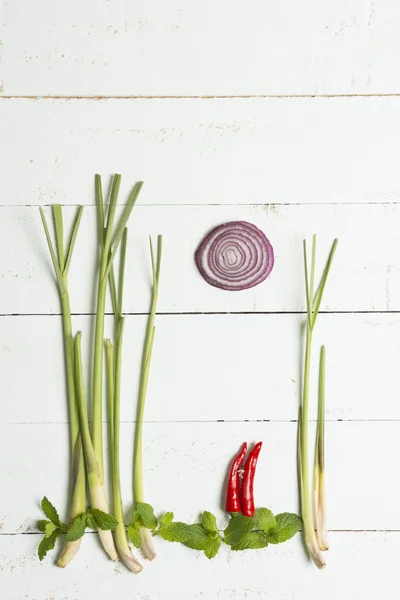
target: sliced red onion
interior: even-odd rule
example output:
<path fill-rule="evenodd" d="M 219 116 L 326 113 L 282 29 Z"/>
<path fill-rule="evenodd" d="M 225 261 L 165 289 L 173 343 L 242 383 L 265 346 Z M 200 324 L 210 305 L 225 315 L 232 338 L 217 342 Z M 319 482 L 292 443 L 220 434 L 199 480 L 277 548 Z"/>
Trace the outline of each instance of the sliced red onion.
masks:
<path fill-rule="evenodd" d="M 202 276 L 208 283 L 221 289 L 237 291 L 246 289 L 256 286 L 265 280 L 271 272 L 274 262 L 274 254 L 272 246 L 263 232 L 254 225 L 245 221 L 233 221 L 218 226 L 209 232 L 200 243 L 195 253 L 195 262 Z"/>

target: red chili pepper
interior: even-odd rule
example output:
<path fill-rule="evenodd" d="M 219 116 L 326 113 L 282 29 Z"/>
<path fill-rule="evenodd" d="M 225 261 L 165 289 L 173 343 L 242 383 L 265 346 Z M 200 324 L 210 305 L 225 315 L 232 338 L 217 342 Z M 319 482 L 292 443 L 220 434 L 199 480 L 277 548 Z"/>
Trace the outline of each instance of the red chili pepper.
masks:
<path fill-rule="evenodd" d="M 259 454 L 263 443 L 261 441 L 254 446 L 249 455 L 245 464 L 241 489 L 241 496 L 240 501 L 242 514 L 246 516 L 253 517 L 255 512 L 254 495 L 253 488 L 255 472 L 256 467 Z"/>
<path fill-rule="evenodd" d="M 231 465 L 228 481 L 227 488 L 225 509 L 229 513 L 237 513 L 241 511 L 239 492 L 240 481 L 239 476 L 239 470 L 243 463 L 247 450 L 247 443 L 244 442 L 240 451 L 234 459 Z"/>

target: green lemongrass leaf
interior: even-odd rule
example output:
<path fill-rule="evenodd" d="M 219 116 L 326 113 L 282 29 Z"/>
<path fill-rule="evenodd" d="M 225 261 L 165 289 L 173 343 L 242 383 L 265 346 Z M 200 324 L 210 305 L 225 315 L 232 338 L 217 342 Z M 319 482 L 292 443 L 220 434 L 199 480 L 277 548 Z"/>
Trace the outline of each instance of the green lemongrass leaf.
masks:
<path fill-rule="evenodd" d="M 99 509 L 95 508 L 89 509 L 89 514 L 92 516 L 94 521 L 99 528 L 103 530 L 112 530 L 116 528 L 118 524 L 118 520 L 112 515 L 108 513 L 104 512 Z"/>
<path fill-rule="evenodd" d="M 315 276 L 316 252 L 316 235 L 314 234 L 312 238 L 312 247 L 311 260 L 310 283 L 309 297 L 311 304 L 311 315 L 313 312 L 314 288 Z"/>
<path fill-rule="evenodd" d="M 231 548 L 234 551 L 239 551 L 249 549 L 259 549 L 267 547 L 269 543 L 266 535 L 262 532 L 250 531 L 236 544 L 232 545 Z"/>
<path fill-rule="evenodd" d="M 242 515 L 238 515 L 231 518 L 228 525 L 224 531 L 225 538 L 224 539 L 225 543 L 232 546 L 238 544 L 243 537 L 253 529 L 256 523 L 253 518 Z"/>
<path fill-rule="evenodd" d="M 70 542 L 75 541 L 79 539 L 84 535 L 86 528 L 86 514 L 81 514 L 76 517 L 69 526 L 66 535 L 66 541 Z"/>
<path fill-rule="evenodd" d="M 268 534 L 267 538 L 269 543 L 273 544 L 277 544 L 282 543 L 292 538 L 295 534 L 299 532 L 302 526 L 302 519 L 298 515 L 290 513 L 282 513 L 277 515 L 276 516 L 276 527 L 273 531 Z"/>
<path fill-rule="evenodd" d="M 205 510 L 202 514 L 201 519 L 201 523 L 204 528 L 209 532 L 217 532 L 218 534 L 218 529 L 216 521 L 216 517 L 210 512 Z"/>
<path fill-rule="evenodd" d="M 316 319 L 318 315 L 323 295 L 326 285 L 328 277 L 332 264 L 333 260 L 337 247 L 338 243 L 338 239 L 336 238 L 333 243 L 322 277 L 315 298 L 313 308 L 313 313 L 311 325 L 313 329 Z"/>
<path fill-rule="evenodd" d="M 308 323 L 311 328 L 311 312 L 312 310 L 311 305 L 311 301 L 309 293 L 310 288 L 309 287 L 308 265 L 307 252 L 307 247 L 306 240 L 303 240 L 303 249 L 304 271 L 305 280 L 306 300 L 307 313 Z"/>
<path fill-rule="evenodd" d="M 206 557 L 210 559 L 214 558 L 217 554 L 220 548 L 221 544 L 221 540 L 220 536 L 215 538 L 209 538 L 209 541 L 208 545 L 204 549 L 204 553 Z"/>
<path fill-rule="evenodd" d="M 37 523 L 37 528 L 40 532 L 45 533 L 47 524 L 51 524 L 51 522 L 47 520 L 38 520 Z"/>
<path fill-rule="evenodd" d="M 61 272 L 65 271 L 64 270 L 64 266 L 65 262 L 63 242 L 64 238 L 63 227 L 63 221 L 62 208 L 60 204 L 56 204 L 52 206 L 53 210 L 53 215 L 56 234 L 56 242 L 58 257 L 58 262 Z"/>
<path fill-rule="evenodd" d="M 107 216 L 107 222 L 105 226 L 104 243 L 104 248 L 108 255 L 111 244 L 115 215 L 117 206 L 120 187 L 121 181 L 121 174 L 115 174 L 112 179 L 111 185 L 110 200 Z"/>
<path fill-rule="evenodd" d="M 162 254 L 163 240 L 162 235 L 158 235 L 157 240 L 157 257 L 156 276 L 156 280 L 157 286 L 159 285 L 160 275 L 161 266 Z"/>
<path fill-rule="evenodd" d="M 112 308 L 114 316 L 115 326 L 117 326 L 118 322 L 118 301 L 116 285 L 114 269 L 112 265 L 110 270 L 109 277 L 109 284 L 111 300 L 112 304 Z"/>
<path fill-rule="evenodd" d="M 172 512 L 167 512 L 163 514 L 159 520 L 160 524 L 163 525 L 167 526 L 171 524 L 174 518 L 174 513 Z"/>
<path fill-rule="evenodd" d="M 142 537 L 140 533 L 140 529 L 135 526 L 131 525 L 127 527 L 127 535 L 130 542 L 137 548 L 141 548 L 142 544 Z"/>
<path fill-rule="evenodd" d="M 171 542 L 177 542 L 186 543 L 191 537 L 191 533 L 190 526 L 182 522 L 173 522 L 168 525 L 161 525 L 157 533 L 165 540 Z"/>
<path fill-rule="evenodd" d="M 272 530 L 276 528 L 276 521 L 275 517 L 272 512 L 272 511 L 267 508 L 259 508 L 256 512 L 256 520 L 260 529 L 262 530 L 262 532 L 268 533 Z"/>
<path fill-rule="evenodd" d="M 51 238 L 46 219 L 42 207 L 39 207 L 39 209 L 42 221 L 49 250 L 53 265 L 60 291 L 64 289 L 64 283 L 62 275 L 58 261 Z"/>
<path fill-rule="evenodd" d="M 119 274 L 118 285 L 118 299 L 117 306 L 118 316 L 122 318 L 123 300 L 123 295 L 125 276 L 126 255 L 127 249 L 127 241 L 128 229 L 125 227 L 122 238 L 120 256 Z"/>
<path fill-rule="evenodd" d="M 158 525 L 158 521 L 154 513 L 153 507 L 149 504 L 142 502 L 138 502 L 136 506 L 136 510 L 139 514 L 142 525 L 147 528 L 152 530 L 156 529 L 157 525 Z"/>
<path fill-rule="evenodd" d="M 203 551 L 209 546 L 211 538 L 208 533 L 201 524 L 191 524 L 193 525 L 188 525 L 187 536 L 186 540 L 182 543 L 190 548 Z"/>
<path fill-rule="evenodd" d="M 104 210 L 104 206 L 102 188 L 101 176 L 97 173 L 95 176 L 95 195 L 97 211 L 98 223 L 98 232 L 102 248 L 104 245 L 105 229 Z"/>
<path fill-rule="evenodd" d="M 58 513 L 56 509 L 48 499 L 45 495 L 41 502 L 41 507 L 43 512 L 48 519 L 53 523 L 59 527 L 63 526 L 62 525 Z"/>
<path fill-rule="evenodd" d="M 319 547 L 323 551 L 327 550 L 329 546 L 327 529 L 326 508 L 325 475 L 325 381 L 326 359 L 326 349 L 322 345 L 320 353 L 319 384 L 318 399 L 318 414 L 314 466 L 313 493 L 314 505 L 314 525 L 317 532 L 317 539 Z"/>
<path fill-rule="evenodd" d="M 67 248 L 65 265 L 63 272 L 65 276 L 69 274 L 68 273 L 73 253 L 80 224 L 84 208 L 85 207 L 81 206 L 77 210 L 70 237 Z"/>
<path fill-rule="evenodd" d="M 44 559 L 47 553 L 54 548 L 56 541 L 61 534 L 61 530 L 57 527 L 49 537 L 43 537 L 38 547 L 38 555 L 41 562 Z"/>
<path fill-rule="evenodd" d="M 152 270 L 153 284 L 154 285 L 155 285 L 157 281 L 156 268 L 155 258 L 153 244 L 151 236 L 149 236 L 150 253 Z"/>
<path fill-rule="evenodd" d="M 125 229 L 129 218 L 141 189 L 143 182 L 136 183 L 132 192 L 128 200 L 128 203 L 124 211 L 116 228 L 115 233 L 113 238 L 113 242 L 111 252 L 104 275 L 104 279 L 108 277 L 114 259 L 122 238 Z"/>

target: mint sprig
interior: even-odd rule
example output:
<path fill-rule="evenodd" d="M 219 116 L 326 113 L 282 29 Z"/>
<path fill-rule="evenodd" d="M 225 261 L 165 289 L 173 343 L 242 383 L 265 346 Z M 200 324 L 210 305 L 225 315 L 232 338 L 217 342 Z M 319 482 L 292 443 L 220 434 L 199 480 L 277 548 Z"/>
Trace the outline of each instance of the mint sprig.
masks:
<path fill-rule="evenodd" d="M 41 507 L 48 520 L 42 519 L 37 521 L 37 528 L 44 536 L 41 541 L 38 548 L 38 557 L 42 561 L 50 550 L 54 549 L 56 541 L 62 534 L 66 534 L 65 538 L 67 542 L 72 542 L 81 538 L 84 534 L 88 526 L 91 529 L 113 530 L 118 524 L 117 519 L 112 515 L 95 508 L 88 508 L 86 512 L 79 515 L 68 524 L 61 522 L 57 510 L 46 496 L 42 499 Z"/>

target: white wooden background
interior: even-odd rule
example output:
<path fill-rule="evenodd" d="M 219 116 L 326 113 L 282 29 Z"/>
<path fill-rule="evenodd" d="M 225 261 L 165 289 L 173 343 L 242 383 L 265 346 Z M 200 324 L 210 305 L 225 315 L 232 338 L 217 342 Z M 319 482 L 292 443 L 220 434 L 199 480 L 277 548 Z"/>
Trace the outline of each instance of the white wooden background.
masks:
<path fill-rule="evenodd" d="M 393 0 L 282 1 L 262 0 L 96 0 L 0 0 L 0 382 L 0 599 L 5 600 L 132 600 L 210 600 L 394 598 L 400 552 L 400 486 L 397 471 L 400 429 L 399 377 L 400 351 L 400 42 L 400 6 Z M 122 425 L 124 497 L 129 508 L 131 484 L 131 453 L 138 363 L 148 301 L 147 234 L 162 232 L 166 238 L 157 336 L 145 425 L 145 465 L 147 498 L 160 510 L 174 510 L 179 519 L 195 519 L 201 509 L 215 510 L 222 527 L 221 486 L 230 456 L 244 439 L 264 442 L 257 479 L 257 502 L 276 511 L 297 510 L 295 441 L 300 379 L 300 333 L 304 315 L 301 239 L 318 232 L 321 263 L 334 236 L 341 238 L 315 339 L 328 347 L 327 447 L 330 547 L 325 572 L 318 572 L 306 559 L 300 536 L 280 547 L 234 555 L 225 550 L 213 561 L 183 547 L 158 541 L 158 558 L 137 578 L 106 560 L 93 535 L 87 535 L 77 559 L 63 572 L 46 559 L 41 565 L 35 555 L 39 537 L 35 527 L 41 495 L 47 494 L 66 516 L 68 427 L 65 396 L 60 313 L 37 206 L 57 202 L 68 205 L 67 219 L 79 203 L 87 205 L 70 276 L 75 327 L 90 335 L 94 236 L 93 173 L 122 172 L 124 193 L 139 178 L 146 182 L 131 225 L 126 301 L 127 325 L 124 367 Z M 227 293 L 207 286 L 194 269 L 192 255 L 198 241 L 210 227 L 229 219 L 247 219 L 262 227 L 276 250 L 276 265 L 267 283 L 245 292 Z"/>

